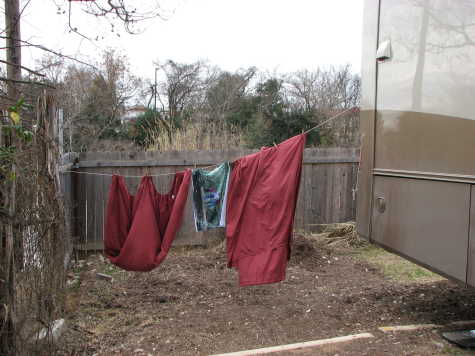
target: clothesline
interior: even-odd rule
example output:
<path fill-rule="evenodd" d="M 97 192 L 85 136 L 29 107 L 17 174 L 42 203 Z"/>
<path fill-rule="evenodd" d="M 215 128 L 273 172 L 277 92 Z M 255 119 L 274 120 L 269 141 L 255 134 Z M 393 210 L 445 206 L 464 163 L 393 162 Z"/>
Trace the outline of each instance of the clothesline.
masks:
<path fill-rule="evenodd" d="M 351 111 L 354 111 L 358 107 L 352 107 L 345 110 L 335 115 L 313 127 L 302 133 L 306 134 L 338 118 Z M 69 173 L 84 174 L 91 175 L 108 176 L 112 176 L 116 174 L 112 173 L 104 173 L 82 172 L 69 170 L 65 170 L 60 173 Z M 175 171 L 171 173 L 164 173 L 153 175 L 146 174 L 148 175 L 146 176 L 155 177 L 173 175 L 175 175 Z M 143 175 L 138 176 L 132 175 L 122 175 L 123 177 L 128 178 L 142 178 Z M 219 164 L 215 164 L 203 167 L 200 167 L 200 169 L 208 169 L 220 165 Z"/>
<path fill-rule="evenodd" d="M 93 175 L 106 176 L 110 176 L 117 175 L 114 173 L 101 173 L 85 172 L 81 172 L 68 170 L 64 170 L 59 173 L 71 173 L 82 174 Z M 173 172 L 169 173 L 165 173 L 159 174 L 154 175 L 146 174 L 145 175 L 151 177 L 157 177 L 162 176 L 175 175 L 176 173 L 177 172 Z M 138 175 L 140 176 L 132 175 L 120 175 L 126 178 L 142 178 L 144 175 Z M 201 169 L 206 169 L 214 167 L 215 167 L 219 164 L 213 164 L 213 165 L 202 167 L 199 168 Z"/>
<path fill-rule="evenodd" d="M 227 266 L 237 269 L 240 287 L 277 283 L 284 280 L 289 258 L 289 249 L 299 189 L 306 135 L 300 134 L 281 142 L 277 149 L 265 149 L 242 158 L 231 168 L 228 161 L 211 172 L 186 170 L 176 173 L 168 193 L 162 194 L 157 192 L 155 184 L 150 176 L 144 176 L 135 195 L 131 195 L 123 176 L 112 176 L 104 219 L 103 233 L 104 239 L 104 255 L 115 265 L 124 270 L 147 272 L 156 268 L 165 260 L 185 219 L 194 220 L 196 231 L 207 231 L 218 227 L 225 228 L 227 243 L 226 248 Z M 193 218 L 185 213 L 189 201 L 193 206 Z M 277 216 L 280 223 L 274 223 Z"/>
<path fill-rule="evenodd" d="M 318 128 L 335 119 L 345 114 L 350 111 L 356 111 L 354 110 L 358 108 L 356 107 L 352 107 L 350 108 L 345 110 L 333 116 L 319 124 L 315 126 L 304 132 L 304 134 L 308 133 Z"/>

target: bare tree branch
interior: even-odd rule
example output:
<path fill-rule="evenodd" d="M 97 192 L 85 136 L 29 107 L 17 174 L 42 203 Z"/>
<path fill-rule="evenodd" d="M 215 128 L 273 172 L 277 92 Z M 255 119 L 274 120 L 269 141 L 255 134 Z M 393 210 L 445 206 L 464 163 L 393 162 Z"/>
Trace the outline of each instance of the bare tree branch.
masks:
<path fill-rule="evenodd" d="M 42 45 L 32 43 L 28 41 L 17 39 L 16 41 L 20 42 L 27 45 L 28 46 L 34 47 L 61 57 L 80 63 L 93 68 L 96 70 L 98 68 L 91 64 L 77 59 L 71 56 L 63 54 L 59 52 L 49 49 Z M 9 38 L 6 36 L 0 36 L 0 38 L 5 39 Z"/>
<path fill-rule="evenodd" d="M 20 11 L 18 19 L 14 22 L 13 26 L 16 26 L 18 20 L 19 21 L 21 17 L 21 16 L 28 5 L 30 4 L 31 0 L 28 0 L 26 4 L 24 6 Z M 9 27 L 4 27 L 6 28 L 1 31 L 0 30 L 0 34 L 5 33 L 9 30 Z"/>
<path fill-rule="evenodd" d="M 0 81 L 7 82 L 22 84 L 31 84 L 45 86 L 53 89 L 57 89 L 55 87 L 48 84 L 34 81 L 30 81 L 20 80 L 9 79 L 4 77 L 0 77 Z"/>
<path fill-rule="evenodd" d="M 166 20 L 164 15 L 165 11 L 161 8 L 157 0 L 149 0 L 137 6 L 137 1 L 127 0 L 96 0 L 98 1 L 84 2 L 82 3 L 83 7 L 82 10 L 86 13 L 94 16 L 106 19 L 109 23 L 113 32 L 115 32 L 115 26 L 113 22 L 114 19 L 118 19 L 123 25 L 127 33 L 132 34 L 140 33 L 141 32 L 133 27 L 143 21 L 155 18 Z M 85 38 L 90 39 L 71 24 L 71 2 L 69 2 L 69 26 L 72 31 Z"/>
<path fill-rule="evenodd" d="M 0 63 L 4 63 L 5 64 L 17 66 L 28 71 L 29 72 L 38 76 L 45 77 L 45 75 L 38 72 L 27 67 L 10 62 L 3 60 L 0 59 Z"/>
<path fill-rule="evenodd" d="M 71 8 L 71 1 L 69 1 L 68 21 L 68 25 L 71 31 L 77 34 L 85 39 L 90 41 L 91 39 L 79 32 L 77 28 L 73 27 L 71 24 L 71 13 L 72 15 Z"/>

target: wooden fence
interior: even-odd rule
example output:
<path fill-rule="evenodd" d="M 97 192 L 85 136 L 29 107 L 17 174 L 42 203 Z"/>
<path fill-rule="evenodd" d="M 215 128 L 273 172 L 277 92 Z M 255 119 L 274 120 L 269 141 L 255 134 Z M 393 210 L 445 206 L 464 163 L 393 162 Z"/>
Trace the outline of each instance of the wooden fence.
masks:
<path fill-rule="evenodd" d="M 78 157 L 77 153 L 68 153 L 61 156 L 59 169 L 60 175 L 60 187 L 62 195 L 65 217 L 65 246 L 66 250 L 65 255 L 65 265 L 68 266 L 73 250 L 73 245 L 76 241 L 76 230 L 75 226 L 77 221 L 75 217 L 75 209 L 74 178 L 74 173 L 63 173 L 73 170 Z"/>
<path fill-rule="evenodd" d="M 70 203 L 73 210 L 73 225 L 76 247 L 80 249 L 103 249 L 104 218 L 111 175 L 93 175 L 84 173 L 95 173 L 118 174 L 131 177 L 125 179 L 129 192 L 135 193 L 142 175 L 149 174 L 153 175 L 180 171 L 186 168 L 205 167 L 219 162 L 230 161 L 256 151 L 242 150 L 216 151 L 160 152 L 91 152 L 78 154 L 76 165 L 72 166 L 77 173 L 70 173 L 68 178 L 64 177 L 62 181 L 69 182 Z M 306 149 L 304 153 L 302 177 L 294 227 L 298 230 L 311 230 L 314 225 L 349 221 L 355 219 L 355 192 L 359 153 L 355 148 L 327 148 L 325 149 Z M 175 240 L 175 245 L 204 244 L 211 233 L 195 232 L 191 201 L 188 199 L 182 226 Z M 158 191 L 165 192 L 169 190 L 173 175 L 166 175 L 153 178 Z"/>

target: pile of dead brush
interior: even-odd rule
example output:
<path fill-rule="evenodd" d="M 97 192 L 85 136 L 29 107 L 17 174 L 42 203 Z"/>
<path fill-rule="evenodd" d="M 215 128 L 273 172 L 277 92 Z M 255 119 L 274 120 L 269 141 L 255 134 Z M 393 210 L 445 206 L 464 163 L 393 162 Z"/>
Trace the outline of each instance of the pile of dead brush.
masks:
<path fill-rule="evenodd" d="M 360 247 L 366 245 L 368 242 L 359 236 L 356 230 L 355 222 L 349 222 L 347 223 L 330 224 L 325 227 L 323 234 L 327 245 L 345 245 L 349 247 Z"/>

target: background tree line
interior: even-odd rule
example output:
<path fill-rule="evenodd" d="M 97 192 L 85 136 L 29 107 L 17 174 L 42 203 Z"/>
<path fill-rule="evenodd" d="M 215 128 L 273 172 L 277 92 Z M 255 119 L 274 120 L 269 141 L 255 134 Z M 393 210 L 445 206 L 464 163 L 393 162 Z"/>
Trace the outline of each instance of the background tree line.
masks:
<path fill-rule="evenodd" d="M 66 148 L 73 151 L 132 149 L 156 149 L 160 150 L 181 149 L 220 149 L 236 146 L 255 148 L 271 145 L 310 128 L 343 110 L 359 106 L 360 90 L 360 77 L 352 72 L 350 66 L 318 68 L 314 70 L 306 69 L 291 73 L 270 73 L 262 72 L 253 67 L 240 69 L 234 72 L 225 71 L 204 61 L 181 63 L 171 60 L 156 63 L 158 83 L 140 78 L 132 73 L 126 56 L 113 50 L 103 52 L 100 62 L 91 67 L 77 63 L 66 65 L 62 59 L 50 56 L 43 57 L 38 63 L 37 68 L 47 75 L 48 83 L 57 88 L 59 104 L 64 108 L 66 142 L 72 146 Z M 308 146 L 358 146 L 358 115 L 353 113 L 310 133 L 308 140 Z M 140 114 L 130 118 L 130 108 L 139 108 Z"/>

